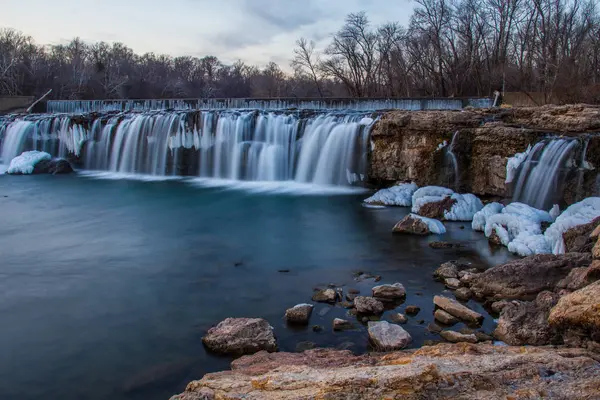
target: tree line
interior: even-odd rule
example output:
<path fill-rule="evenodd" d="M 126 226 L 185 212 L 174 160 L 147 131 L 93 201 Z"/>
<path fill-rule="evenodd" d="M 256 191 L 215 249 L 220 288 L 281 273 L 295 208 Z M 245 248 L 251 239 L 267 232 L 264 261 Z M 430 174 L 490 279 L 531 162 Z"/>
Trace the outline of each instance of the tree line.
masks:
<path fill-rule="evenodd" d="M 286 73 L 273 61 L 263 68 L 238 61 L 228 66 L 212 55 L 201 58 L 187 56 L 175 57 L 150 53 L 139 55 L 122 43 L 85 43 L 77 37 L 65 45 L 37 45 L 30 36 L 11 29 L 0 29 L 0 95 L 40 95 L 52 88 L 51 97 L 61 99 L 258 97 L 264 98 L 285 97 L 437 97 L 490 96 L 495 90 L 543 94 L 546 100 L 600 102 L 600 16 L 597 0 L 414 0 L 416 6 L 407 27 L 393 21 L 376 27 L 364 12 L 349 14 L 340 30 L 332 34 L 329 45 L 320 51 L 309 39 L 300 38 L 296 43 L 290 64 L 294 73 Z"/>

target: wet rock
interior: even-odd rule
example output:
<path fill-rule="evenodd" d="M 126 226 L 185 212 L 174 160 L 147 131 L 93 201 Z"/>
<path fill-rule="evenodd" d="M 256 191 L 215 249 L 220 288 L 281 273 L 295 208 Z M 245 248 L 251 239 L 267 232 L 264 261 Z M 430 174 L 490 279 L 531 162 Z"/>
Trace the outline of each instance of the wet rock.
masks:
<path fill-rule="evenodd" d="M 312 300 L 317 302 L 334 303 L 336 302 L 337 298 L 337 294 L 335 290 L 330 288 L 326 289 L 317 291 L 312 297 Z"/>
<path fill-rule="evenodd" d="M 309 319 L 313 309 L 313 305 L 309 304 L 299 304 L 285 311 L 285 317 L 287 322 L 295 324 L 308 324 Z"/>
<path fill-rule="evenodd" d="M 411 316 L 416 316 L 420 311 L 420 307 L 413 305 L 408 305 L 405 310 L 405 313 Z"/>
<path fill-rule="evenodd" d="M 445 280 L 445 286 L 448 288 L 452 290 L 455 290 L 461 287 L 462 284 L 461 283 L 458 279 L 453 278 L 449 278 Z"/>
<path fill-rule="evenodd" d="M 461 301 L 467 301 L 473 296 L 472 291 L 468 288 L 464 287 L 460 287 L 454 292 L 455 298 Z"/>
<path fill-rule="evenodd" d="M 394 301 L 404 299 L 406 296 L 406 291 L 404 287 L 401 283 L 396 283 L 390 284 L 376 286 L 372 288 L 372 292 L 373 296 L 379 300 L 390 301 Z"/>
<path fill-rule="evenodd" d="M 352 293 L 347 293 L 346 296 L 345 295 L 347 301 L 353 302 L 357 295 Z"/>
<path fill-rule="evenodd" d="M 412 216 L 409 214 L 395 225 L 393 229 L 393 233 L 411 234 L 418 235 L 428 235 L 432 233 L 426 223 L 420 219 Z"/>
<path fill-rule="evenodd" d="M 408 321 L 408 319 L 404 314 L 400 313 L 392 313 L 390 316 L 391 321 L 395 323 L 402 324 L 406 324 Z"/>
<path fill-rule="evenodd" d="M 578 225 L 570 229 L 563 233 L 563 240 L 565 244 L 566 253 L 573 252 L 591 252 L 596 242 L 592 237 L 592 235 L 595 230 L 600 224 L 600 216 L 587 224 Z"/>
<path fill-rule="evenodd" d="M 448 313 L 466 322 L 480 324 L 484 318 L 482 315 L 461 304 L 457 301 L 443 296 L 435 296 L 433 300 L 434 304 Z"/>
<path fill-rule="evenodd" d="M 308 341 L 302 341 L 304 342 L 299 342 L 296 346 L 295 350 L 300 353 L 305 351 L 308 350 L 314 349 L 316 346 L 316 344 L 312 342 Z"/>
<path fill-rule="evenodd" d="M 469 286 L 477 275 L 478 275 L 478 273 L 466 272 L 461 275 L 460 278 L 460 280 L 463 285 L 465 285 Z"/>
<path fill-rule="evenodd" d="M 495 331 L 494 332 L 494 337 L 510 345 L 538 345 L 557 344 L 561 340 L 552 327 L 547 323 L 551 308 L 558 302 L 558 295 L 548 291 L 539 293 L 535 301 L 529 302 L 515 301 L 510 303 L 503 308 Z"/>
<path fill-rule="evenodd" d="M 557 284 L 569 274 L 573 268 L 590 266 L 591 260 L 591 254 L 577 253 L 570 253 L 558 256 L 546 254 L 527 257 L 494 267 L 473 277 L 470 288 L 478 298 L 485 298 L 494 301 L 505 299 L 533 300 L 539 292 L 546 290 L 553 290 Z"/>
<path fill-rule="evenodd" d="M 434 277 L 442 281 L 446 279 L 453 278 L 458 278 L 458 272 L 459 274 L 458 268 L 456 264 L 452 262 L 446 262 L 441 265 L 434 273 Z"/>
<path fill-rule="evenodd" d="M 551 326 L 562 334 L 566 343 L 572 346 L 585 345 L 591 345 L 587 342 L 595 342 L 594 347 L 598 348 L 598 343 L 600 343 L 600 280 L 572 293 L 560 298 L 557 305 L 551 310 L 549 317 L 549 322 Z"/>
<path fill-rule="evenodd" d="M 333 330 L 336 331 L 349 330 L 354 328 L 353 324 L 349 321 L 338 318 L 333 319 Z"/>
<path fill-rule="evenodd" d="M 341 302 L 340 304 L 343 308 L 350 309 L 354 307 L 354 303 L 349 301 L 343 301 L 345 302 Z"/>
<path fill-rule="evenodd" d="M 503 309 L 511 303 L 511 301 L 501 300 L 502 301 L 493 302 L 490 307 L 492 311 L 493 312 L 499 314 L 500 314 Z"/>
<path fill-rule="evenodd" d="M 360 290 L 359 290 L 355 288 L 350 288 L 349 290 L 348 288 L 348 293 L 351 294 L 355 295 L 360 294 Z"/>
<path fill-rule="evenodd" d="M 430 332 L 434 333 L 438 333 L 442 331 L 444 329 L 435 323 L 433 322 L 427 326 L 427 330 Z"/>
<path fill-rule="evenodd" d="M 426 203 L 421 206 L 417 214 L 429 218 L 442 220 L 444 217 L 444 213 L 451 210 L 453 205 L 456 204 L 457 200 L 453 199 L 449 196 L 448 196 L 439 201 Z"/>
<path fill-rule="evenodd" d="M 465 276 L 471 274 L 475 274 L 479 273 L 479 270 L 476 268 L 471 268 L 464 270 L 460 270 L 458 273 L 458 279 L 461 279 Z"/>
<path fill-rule="evenodd" d="M 202 339 L 204 345 L 210 350 L 216 353 L 227 354 L 250 354 L 261 350 L 272 351 L 277 351 L 277 346 L 273 329 L 266 320 L 258 318 L 227 318 L 216 326 L 208 330 L 207 334 Z"/>
<path fill-rule="evenodd" d="M 35 174 L 50 174 L 54 175 L 59 174 L 66 174 L 74 172 L 74 171 L 71 165 L 67 160 L 63 159 L 53 159 L 49 160 L 41 160 L 36 164 L 32 173 Z"/>
<path fill-rule="evenodd" d="M 384 305 L 378 300 L 371 297 L 359 296 L 354 299 L 354 305 L 358 313 L 365 314 L 370 314 L 377 315 L 383 313 L 384 309 Z"/>
<path fill-rule="evenodd" d="M 434 249 L 445 249 L 456 248 L 460 248 L 464 247 L 464 245 L 460 243 L 455 243 L 443 241 L 435 241 L 430 243 L 429 242 L 429 247 L 433 248 Z"/>
<path fill-rule="evenodd" d="M 470 343 L 477 343 L 478 341 L 477 337 L 473 334 L 464 334 L 457 332 L 449 330 L 444 330 L 438 333 L 442 338 L 450 342 L 455 343 L 459 343 L 463 342 Z"/>
<path fill-rule="evenodd" d="M 341 343 L 335 347 L 337 348 L 335 349 L 342 350 L 349 350 L 357 346 L 356 345 L 356 344 L 352 342 L 348 341 L 346 342 Z"/>
<path fill-rule="evenodd" d="M 331 310 L 331 308 L 329 307 L 323 307 L 318 311 L 318 315 L 321 317 L 323 317 L 327 315 Z"/>
<path fill-rule="evenodd" d="M 322 327 L 318 325 L 314 325 L 312 328 L 313 332 L 317 332 L 315 333 L 321 332 L 323 331 L 323 327 Z"/>
<path fill-rule="evenodd" d="M 403 349 L 411 343 L 412 339 L 409 333 L 404 330 L 401 326 L 384 321 L 374 322 L 372 321 L 368 323 L 368 331 L 369 337 L 376 350 L 381 351 L 387 351 Z"/>
<path fill-rule="evenodd" d="M 573 268 L 567 276 L 557 284 L 556 289 L 558 291 L 564 290 L 570 292 L 572 292 L 582 288 L 600 279 L 600 261 L 594 260 L 590 266 L 588 267 Z"/>
<path fill-rule="evenodd" d="M 484 332 L 479 331 L 475 331 L 473 334 L 475 335 L 479 343 L 480 342 L 489 342 L 493 341 L 494 338 L 490 335 L 489 335 Z"/>
<path fill-rule="evenodd" d="M 434 315 L 434 319 L 446 325 L 453 325 L 459 322 L 459 320 L 455 317 L 443 310 L 439 309 L 435 311 Z"/>

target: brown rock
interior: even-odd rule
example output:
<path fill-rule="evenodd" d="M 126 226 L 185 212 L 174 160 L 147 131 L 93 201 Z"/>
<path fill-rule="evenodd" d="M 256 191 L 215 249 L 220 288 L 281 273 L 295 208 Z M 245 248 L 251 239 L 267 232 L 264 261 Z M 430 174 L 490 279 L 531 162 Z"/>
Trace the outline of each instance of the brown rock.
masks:
<path fill-rule="evenodd" d="M 460 287 L 454 292 L 455 298 L 461 301 L 468 301 L 472 296 L 472 291 L 468 288 L 464 287 Z"/>
<path fill-rule="evenodd" d="M 411 234 L 420 235 L 425 235 L 432 234 L 427 224 L 420 219 L 413 216 L 409 214 L 395 225 L 393 229 L 393 233 Z"/>
<path fill-rule="evenodd" d="M 442 249 L 459 248 L 464 247 L 464 245 L 460 243 L 455 243 L 443 241 L 436 241 L 429 243 L 429 247 L 433 248 L 434 249 Z"/>
<path fill-rule="evenodd" d="M 591 236 L 596 229 L 600 224 L 600 216 L 592 221 L 590 223 L 576 226 L 563 233 L 563 239 L 565 244 L 566 252 L 590 252 L 596 241 L 591 238 Z"/>
<path fill-rule="evenodd" d="M 435 296 L 433 300 L 434 304 L 448 313 L 466 322 L 475 323 L 479 324 L 484 318 L 482 315 L 461 304 L 455 300 L 442 296 Z"/>
<path fill-rule="evenodd" d="M 308 324 L 309 319 L 313 309 L 313 305 L 309 304 L 299 304 L 287 310 L 286 311 L 285 316 L 286 320 L 290 323 L 303 324 Z"/>
<path fill-rule="evenodd" d="M 592 249 L 592 255 L 594 259 L 600 259 L 600 239 L 598 239 Z M 600 228 L 600 225 L 599 226 Z"/>
<path fill-rule="evenodd" d="M 435 202 L 426 203 L 419 208 L 418 214 L 425 217 L 429 218 L 443 220 L 445 211 L 449 211 L 452 207 L 457 201 L 449 196 L 445 196 L 443 200 Z"/>
<path fill-rule="evenodd" d="M 384 309 L 384 305 L 378 300 L 371 297 L 357 296 L 354 301 L 354 305 L 358 313 L 364 314 L 377 315 L 383 313 Z"/>
<path fill-rule="evenodd" d="M 375 298 L 382 300 L 391 301 L 400 300 L 406 297 L 406 291 L 404 287 L 401 283 L 395 283 L 393 284 L 389 284 L 376 286 L 372 288 L 372 293 Z"/>
<path fill-rule="evenodd" d="M 560 342 L 560 338 L 548 323 L 548 318 L 551 309 L 556 303 L 558 299 L 558 295 L 548 291 L 544 291 L 539 294 L 534 302 L 512 302 L 503 308 L 494 335 L 498 339 L 510 345 L 539 345 L 556 344 Z"/>
<path fill-rule="evenodd" d="M 174 396 L 172 400 L 224 399 L 271 400 L 324 399 L 361 399 L 372 400 L 400 398 L 408 400 L 429 399 L 508 399 L 544 398 L 555 399 L 596 399 L 600 385 L 599 364 L 592 352 L 579 349 L 528 348 L 465 343 L 453 344 L 445 343 L 412 350 L 381 354 L 355 356 L 349 351 L 316 349 L 298 353 L 260 353 L 239 358 L 232 363 L 232 370 L 207 374 L 200 380 L 189 383 L 184 393 Z"/>
<path fill-rule="evenodd" d="M 333 321 L 333 330 L 335 331 L 339 331 L 352 329 L 354 328 L 351 322 L 339 318 L 335 318 Z"/>
<path fill-rule="evenodd" d="M 567 276 L 557 284 L 556 289 L 557 291 L 564 290 L 571 292 L 582 288 L 600 279 L 600 261 L 595 259 L 589 267 L 573 268 Z"/>
<path fill-rule="evenodd" d="M 458 274 L 459 272 L 458 268 L 456 264 L 452 262 L 446 262 L 441 265 L 434 273 L 434 277 L 440 280 L 444 280 L 448 278 L 458 278 Z"/>
<path fill-rule="evenodd" d="M 600 280 L 561 298 L 558 303 L 551 311 L 549 317 L 549 324 L 563 334 L 567 343 L 571 345 L 581 345 L 588 341 L 600 342 Z"/>
<path fill-rule="evenodd" d="M 334 303 L 335 303 L 338 297 L 338 295 L 334 289 L 330 288 L 322 290 L 320 290 L 315 293 L 312 297 L 312 300 L 317 302 Z"/>
<path fill-rule="evenodd" d="M 461 285 L 462 285 L 460 280 L 453 278 L 449 278 L 445 280 L 445 286 L 450 289 L 453 290 L 455 290 L 461 287 Z"/>
<path fill-rule="evenodd" d="M 216 353 L 227 354 L 248 354 L 257 352 L 262 350 L 273 351 L 277 351 L 277 344 L 273 333 L 273 329 L 266 320 L 258 318 L 227 318 L 216 326 L 208 330 L 207 334 L 202 339 L 204 345 L 210 350 Z"/>
<path fill-rule="evenodd" d="M 598 225 L 597 225 L 595 229 L 590 233 L 589 237 L 593 240 L 597 240 L 600 235 L 600 224 Z"/>
<path fill-rule="evenodd" d="M 455 343 L 465 342 L 468 343 L 477 343 L 478 341 L 477 337 L 473 334 L 464 334 L 457 332 L 449 330 L 444 330 L 438 333 L 442 338 L 450 342 Z"/>
<path fill-rule="evenodd" d="M 446 325 L 453 325 L 459 322 L 459 320 L 453 316 L 446 312 L 440 309 L 439 309 L 435 311 L 434 315 L 434 319 Z"/>
<path fill-rule="evenodd" d="M 413 305 L 408 305 L 405 310 L 406 314 L 413 316 L 416 316 L 420 311 L 420 307 Z"/>
<path fill-rule="evenodd" d="M 400 313 L 394 313 L 390 315 L 390 318 L 392 322 L 402 324 L 406 324 L 408 321 L 408 319 L 404 314 Z"/>
<path fill-rule="evenodd" d="M 500 301 L 494 302 L 491 304 L 491 308 L 492 312 L 499 314 L 500 314 L 503 309 L 510 304 L 511 304 L 511 301 L 502 300 Z"/>
<path fill-rule="evenodd" d="M 591 260 L 591 255 L 582 253 L 570 253 L 562 255 L 536 255 L 513 261 L 491 268 L 473 277 L 469 287 L 478 298 L 485 298 L 495 301 L 503 299 L 514 299 L 531 300 L 540 292 L 546 290 L 553 290 L 558 283 L 569 274 L 573 268 L 590 266 Z"/>
<path fill-rule="evenodd" d="M 377 351 L 384 351 L 399 350 L 405 348 L 411 343 L 412 339 L 409 333 L 404 330 L 401 326 L 384 321 L 370 321 L 368 324 L 368 329 L 369 339 Z"/>

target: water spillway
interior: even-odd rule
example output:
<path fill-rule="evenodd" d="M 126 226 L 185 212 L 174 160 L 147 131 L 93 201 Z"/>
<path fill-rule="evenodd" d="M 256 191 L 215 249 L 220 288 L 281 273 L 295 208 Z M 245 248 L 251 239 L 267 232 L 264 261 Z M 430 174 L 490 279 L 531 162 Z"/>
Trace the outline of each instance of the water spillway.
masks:
<path fill-rule="evenodd" d="M 80 115 L 46 114 L 0 121 L 0 152 L 4 165 L 25 150 L 43 150 L 55 156 L 76 158 L 85 169 L 128 174 L 144 174 L 158 176 L 183 175 L 239 181 L 291 181 L 324 185 L 348 186 L 363 180 L 366 174 L 368 138 L 373 119 L 362 113 L 343 113 L 269 112 L 253 110 L 241 110 L 204 111 L 185 111 L 134 112 Z"/>

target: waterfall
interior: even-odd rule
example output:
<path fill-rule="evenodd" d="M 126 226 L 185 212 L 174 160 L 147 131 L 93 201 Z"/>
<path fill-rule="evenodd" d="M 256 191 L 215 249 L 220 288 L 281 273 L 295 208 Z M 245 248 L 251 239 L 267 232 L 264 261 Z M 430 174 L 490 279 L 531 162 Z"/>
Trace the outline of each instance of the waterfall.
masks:
<path fill-rule="evenodd" d="M 106 115 L 90 114 L 86 115 L 42 114 L 0 121 L 0 146 L 3 163 L 7 164 L 14 157 L 27 150 L 44 150 L 55 156 L 72 156 L 84 169 L 126 174 L 140 174 L 157 176 L 186 175 L 232 181 L 287 181 L 323 185 L 349 186 L 366 176 L 368 136 L 373 120 L 360 113 L 320 113 L 284 112 L 248 110 L 174 111 L 110 113 Z"/>
<path fill-rule="evenodd" d="M 454 152 L 456 148 L 457 142 L 459 135 L 459 131 L 456 131 L 453 135 L 451 142 L 449 146 L 445 155 L 446 161 L 449 166 L 452 170 L 452 174 L 454 182 L 453 181 L 454 186 L 454 190 L 459 191 L 459 172 L 458 163 L 455 152 Z"/>
<path fill-rule="evenodd" d="M 567 172 L 568 162 L 578 145 L 578 141 L 574 139 L 561 139 L 545 140 L 536 144 L 520 167 L 514 190 L 513 201 L 522 202 L 539 209 L 549 209 L 557 201 L 560 196 Z"/>

